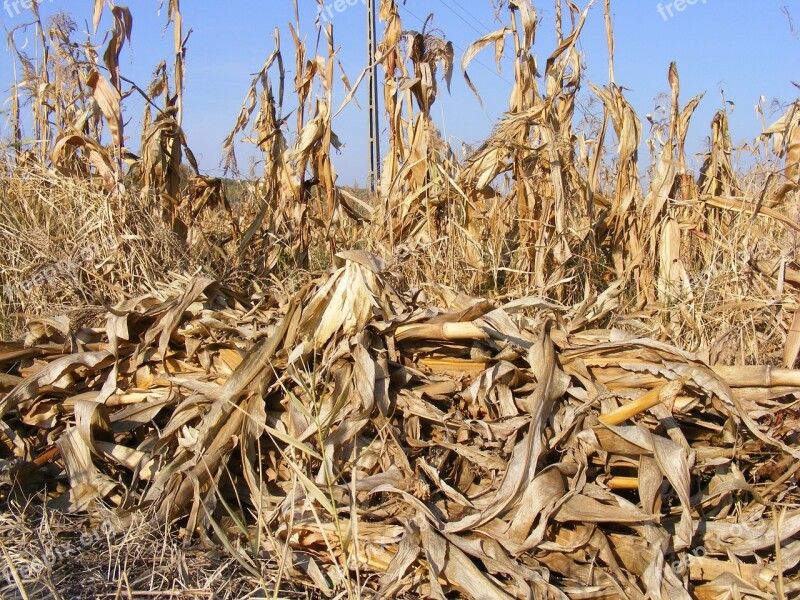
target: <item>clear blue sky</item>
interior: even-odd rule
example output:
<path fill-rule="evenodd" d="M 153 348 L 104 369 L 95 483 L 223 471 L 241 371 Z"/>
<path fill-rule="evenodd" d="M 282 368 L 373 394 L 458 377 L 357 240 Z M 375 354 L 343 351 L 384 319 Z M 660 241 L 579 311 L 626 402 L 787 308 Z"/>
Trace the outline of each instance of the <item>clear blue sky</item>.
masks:
<path fill-rule="evenodd" d="M 698 0 L 679 11 L 680 1 L 612 0 L 616 41 L 616 78 L 642 119 L 653 110 L 655 97 L 668 90 L 667 71 L 670 61 L 677 61 L 681 79 L 683 104 L 700 92 L 707 92 L 695 116 L 689 135 L 690 150 L 703 149 L 713 115 L 722 105 L 720 92 L 737 105 L 731 119 L 734 143 L 750 141 L 760 133 L 761 123 L 754 109 L 762 94 L 768 103 L 793 101 L 800 94 L 791 82 L 800 80 L 796 66 L 800 57 L 800 6 L 797 0 Z M 220 145 L 233 124 L 251 79 L 272 49 L 274 27 L 280 27 L 290 86 L 294 75 L 293 45 L 287 24 L 294 21 L 292 0 L 233 0 L 225 2 L 183 0 L 184 29 L 194 29 L 188 45 L 185 130 L 204 171 L 219 175 Z M 469 70 L 486 106 L 482 109 L 455 67 L 451 96 L 445 94 L 432 111 L 441 129 L 455 146 L 483 141 L 507 106 L 513 72 L 508 57 L 497 75 L 491 49 L 485 50 Z M 491 0 L 407 0 L 405 7 L 399 0 L 404 29 L 420 29 L 427 13 L 435 13 L 435 25 L 455 44 L 457 65 L 464 50 L 477 38 L 502 26 L 495 19 Z M 165 14 L 158 15 L 158 0 L 143 0 L 130 4 L 134 16 L 133 48 L 123 50 L 121 72 L 144 88 L 156 63 L 171 55 L 172 33 L 165 30 Z M 341 184 L 365 183 L 367 167 L 365 93 L 359 95 L 361 111 L 353 105 L 338 118 L 333 127 L 346 146 L 335 160 Z M 354 83 L 366 62 L 365 8 L 361 0 L 339 12 L 333 9 L 335 0 L 325 0 L 332 7 L 335 40 L 349 78 Z M 607 57 L 601 0 L 592 9 L 582 40 L 589 80 L 600 85 L 607 84 Z M 541 21 L 535 48 L 541 69 L 554 47 L 554 2 L 536 2 Z M 89 29 L 93 1 L 38 0 L 43 17 L 62 10 L 72 13 L 81 29 Z M 312 54 L 316 40 L 313 23 L 317 10 L 316 0 L 301 0 L 301 31 Z M 7 31 L 29 19 L 25 10 L 18 14 L 11 2 L 0 7 L 3 28 Z M 11 55 L 6 49 L 0 69 L 0 87 L 6 91 L 12 80 Z M 125 113 L 132 134 L 141 117 L 142 102 L 132 98 Z M 249 156 L 256 155 L 243 145 L 238 152 L 243 172 L 247 170 Z M 336 95 L 339 101 L 344 97 L 343 85 L 337 81 Z M 796 30 L 781 8 L 787 6 Z M 138 138 L 129 141 L 129 147 L 138 149 Z M 102 33 L 109 25 L 107 15 L 100 27 Z M 7 135 L 7 126 L 3 118 L 1 134 Z"/>

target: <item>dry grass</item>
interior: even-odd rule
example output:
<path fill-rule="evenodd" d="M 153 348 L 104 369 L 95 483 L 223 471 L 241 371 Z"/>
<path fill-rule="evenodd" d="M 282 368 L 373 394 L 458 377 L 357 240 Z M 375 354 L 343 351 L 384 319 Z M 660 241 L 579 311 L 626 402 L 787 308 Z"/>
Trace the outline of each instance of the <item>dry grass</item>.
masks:
<path fill-rule="evenodd" d="M 125 518 L 109 517 L 99 525 L 41 507 L 9 505 L 0 516 L 1 551 L 0 570 L 4 576 L 0 583 L 0 596 L 10 600 L 93 598 L 170 598 L 187 600 L 209 598 L 227 599 L 270 598 L 275 595 L 274 575 L 277 570 L 274 561 L 267 559 L 253 560 L 263 574 L 261 578 L 255 578 L 226 553 L 187 540 L 186 532 L 171 531 L 144 513 L 135 513 Z M 285 580 L 277 593 L 278 597 L 302 599 L 318 598 L 304 585 L 293 586 Z"/>
<path fill-rule="evenodd" d="M 236 174 L 236 141 L 245 136 L 262 152 L 264 172 L 236 185 L 239 202 L 229 203 L 226 182 L 200 174 L 182 129 L 184 28 L 178 0 L 170 0 L 166 13 L 175 41 L 174 62 L 159 64 L 146 91 L 125 80 L 118 61 L 134 19 L 127 8 L 95 0 L 94 34 L 110 18 L 104 53 L 71 43 L 76 25 L 63 15 L 44 25 L 35 6 L 39 60 L 14 47 L 20 79 L 11 94 L 9 155 L 0 167 L 3 337 L 0 353 L 0 492 L 7 508 L 0 522 L 8 597 L 276 597 L 709 598 L 791 598 L 800 593 L 800 498 L 797 493 L 800 320 L 800 269 L 797 258 L 800 114 L 794 101 L 749 149 L 733 149 L 725 108 L 716 114 L 700 172 L 691 173 L 684 146 L 698 98 L 682 103 L 678 66 L 670 65 L 648 137 L 614 76 L 611 2 L 605 1 L 610 81 L 586 96 L 578 42 L 592 10 L 557 1 L 557 45 L 538 75 L 533 44 L 539 21 L 532 2 L 495 3 L 505 27 L 473 43 L 460 63 L 464 77 L 480 51 L 514 49 L 511 106 L 486 141 L 459 161 L 435 128 L 430 111 L 452 77 L 456 59 L 443 31 L 404 31 L 395 0 L 379 3 L 385 29 L 380 51 L 389 144 L 376 198 L 338 187 L 331 155 L 340 143 L 335 133 L 336 40 L 332 24 L 318 24 L 317 47 L 308 47 L 294 22 L 294 81 L 288 81 L 279 38 L 247 92 L 223 152 Z M 121 109 L 129 91 L 147 97 L 138 157 L 126 148 Z M 651 150 L 651 171 L 640 178 L 639 148 L 644 140 Z M 353 82 L 343 76 L 349 104 L 365 73 Z"/>
<path fill-rule="evenodd" d="M 78 318 L 103 311 L 103 306 L 114 304 L 135 290 L 151 289 L 171 271 L 185 272 L 199 269 L 200 260 L 192 258 L 152 209 L 151 198 L 131 193 L 122 198 L 113 197 L 79 179 L 63 176 L 52 170 L 34 163 L 24 167 L 24 175 L 7 162 L 0 178 L 3 209 L 0 213 L 0 251 L 3 257 L 3 270 L 0 279 L 4 295 L 2 326 L 3 338 L 10 339 L 19 337 L 28 318 L 65 314 Z"/>

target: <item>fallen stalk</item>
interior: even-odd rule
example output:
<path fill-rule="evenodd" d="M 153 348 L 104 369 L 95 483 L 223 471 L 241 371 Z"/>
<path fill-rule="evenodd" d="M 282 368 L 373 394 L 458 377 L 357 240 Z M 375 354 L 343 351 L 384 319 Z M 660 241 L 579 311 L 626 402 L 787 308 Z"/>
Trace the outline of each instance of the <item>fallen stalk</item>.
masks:
<path fill-rule="evenodd" d="M 636 490 L 639 486 L 639 481 L 638 477 L 612 477 L 606 484 L 609 489 L 614 490 Z"/>
<path fill-rule="evenodd" d="M 608 426 L 616 426 L 639 414 L 644 412 L 657 405 L 666 402 L 674 402 L 678 395 L 682 390 L 688 378 L 682 378 L 657 387 L 647 392 L 637 400 L 623 406 L 599 418 L 600 422 Z"/>

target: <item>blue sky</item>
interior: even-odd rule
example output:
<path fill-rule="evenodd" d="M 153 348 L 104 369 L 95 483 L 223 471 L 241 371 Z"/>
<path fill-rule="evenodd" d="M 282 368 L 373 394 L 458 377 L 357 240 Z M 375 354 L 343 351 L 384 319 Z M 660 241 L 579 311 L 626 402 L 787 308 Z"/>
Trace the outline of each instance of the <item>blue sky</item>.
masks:
<path fill-rule="evenodd" d="M 681 80 L 683 104 L 700 92 L 706 92 L 689 133 L 689 149 L 694 152 L 704 149 L 712 116 L 722 105 L 722 95 L 736 106 L 730 118 L 734 143 L 750 142 L 760 133 L 762 123 L 754 108 L 763 94 L 769 108 L 768 121 L 779 115 L 775 102 L 786 104 L 800 95 L 791 80 L 800 82 L 800 74 L 793 67 L 800 57 L 800 8 L 796 0 L 684 0 L 657 3 L 650 0 L 613 0 L 612 5 L 616 38 L 616 79 L 641 117 L 653 111 L 655 97 L 668 90 L 667 71 L 670 61 L 677 61 Z M 222 141 L 231 129 L 251 80 L 273 48 L 273 30 L 280 27 L 289 85 L 294 77 L 293 43 L 287 25 L 295 20 L 292 0 L 231 0 L 227 2 L 183 0 L 184 28 L 194 30 L 188 43 L 185 130 L 204 171 L 218 175 Z M 507 106 L 513 75 L 510 58 L 503 60 L 503 73 L 497 74 L 491 49 L 485 50 L 471 66 L 470 73 L 485 102 L 483 109 L 466 85 L 457 66 L 450 95 L 443 95 L 432 111 L 441 130 L 456 148 L 483 141 Z M 435 24 L 455 46 L 457 65 L 464 50 L 477 38 L 502 26 L 495 18 L 491 0 L 408 0 L 404 6 L 399 0 L 404 29 L 420 29 L 427 13 L 435 13 Z M 130 3 L 134 18 L 133 47 L 123 50 L 121 72 L 145 89 L 154 66 L 171 55 L 172 35 L 165 27 L 165 14 L 158 15 L 158 0 L 141 0 Z M 366 63 L 365 8 L 361 0 L 340 0 L 338 11 L 334 0 L 327 0 L 340 60 L 353 83 Z M 335 159 L 340 184 L 365 183 L 368 160 L 366 134 L 365 93 L 359 94 L 360 110 L 353 104 L 334 122 L 334 129 L 346 146 Z M 608 84 L 607 53 L 601 0 L 591 11 L 582 40 L 589 80 L 600 85 Z M 535 48 L 541 69 L 554 47 L 553 2 L 536 2 L 541 21 Z M 72 13 L 82 30 L 89 30 L 93 1 L 38 0 L 43 17 L 62 10 Z M 301 31 L 312 54 L 316 41 L 313 23 L 317 10 L 316 0 L 300 0 Z M 29 19 L 30 14 L 11 2 L 0 7 L 3 28 L 7 31 Z M 0 65 L 0 87 L 6 91 L 13 80 L 11 54 L 6 50 Z M 142 102 L 132 97 L 126 111 L 130 132 L 141 119 Z M 243 171 L 247 170 L 249 158 L 257 155 L 242 145 L 238 153 Z M 337 81 L 337 104 L 345 95 L 342 83 Z M 99 35 L 108 28 L 108 20 L 103 20 Z M 787 6 L 796 30 L 782 8 Z M 128 144 L 136 150 L 139 141 L 135 139 Z M 1 135 L 8 130 L 3 119 Z"/>

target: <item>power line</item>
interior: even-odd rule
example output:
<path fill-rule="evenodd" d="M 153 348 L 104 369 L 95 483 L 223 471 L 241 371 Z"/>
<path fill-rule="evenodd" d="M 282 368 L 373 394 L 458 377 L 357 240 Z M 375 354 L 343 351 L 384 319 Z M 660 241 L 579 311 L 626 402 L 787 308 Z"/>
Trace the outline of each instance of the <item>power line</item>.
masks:
<path fill-rule="evenodd" d="M 439 2 L 459 19 L 479 35 L 483 37 L 484 33 L 478 29 L 475 25 L 466 20 L 462 14 L 458 12 L 443 0 L 439 0 Z"/>
<path fill-rule="evenodd" d="M 484 63 L 476 59 L 472 61 L 508 84 L 513 86 L 514 84 L 495 70 L 489 67 Z M 425 23 L 426 22 L 404 5 L 397 5 L 407 12 L 421 23 Z M 466 49 L 453 42 L 453 46 L 462 53 L 466 52 Z"/>
<path fill-rule="evenodd" d="M 462 7 L 461 10 L 472 18 L 484 31 L 479 30 L 477 27 L 465 19 L 461 12 L 456 10 L 445 0 L 440 0 L 438 1 L 458 18 L 482 37 L 491 31 L 482 23 L 468 10 Z"/>

